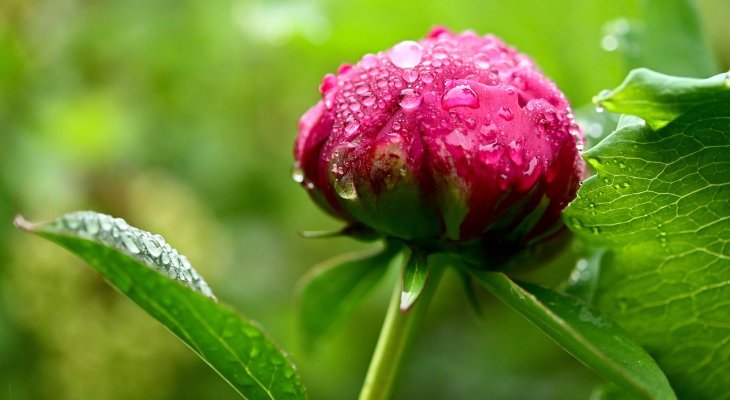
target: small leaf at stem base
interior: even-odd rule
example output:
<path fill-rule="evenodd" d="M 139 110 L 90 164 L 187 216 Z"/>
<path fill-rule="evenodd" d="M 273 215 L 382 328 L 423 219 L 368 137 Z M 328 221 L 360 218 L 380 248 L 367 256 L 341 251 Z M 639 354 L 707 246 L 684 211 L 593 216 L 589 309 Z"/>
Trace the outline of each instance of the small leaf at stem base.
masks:
<path fill-rule="evenodd" d="M 425 285 L 428 278 L 428 268 L 427 261 L 428 255 L 426 252 L 416 249 L 412 249 L 410 256 L 404 266 L 402 274 L 402 287 L 400 303 L 400 310 L 406 313 L 417 300 Z"/>

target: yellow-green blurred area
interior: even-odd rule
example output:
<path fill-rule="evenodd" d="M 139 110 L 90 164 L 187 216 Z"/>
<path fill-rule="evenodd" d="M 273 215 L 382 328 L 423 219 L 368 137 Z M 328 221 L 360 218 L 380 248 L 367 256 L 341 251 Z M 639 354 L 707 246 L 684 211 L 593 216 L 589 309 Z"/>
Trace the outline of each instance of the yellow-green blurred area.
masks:
<path fill-rule="evenodd" d="M 346 239 L 304 240 L 296 232 L 340 227 L 316 208 L 290 176 L 297 118 L 318 99 L 317 86 L 325 73 L 406 39 L 421 38 L 434 25 L 494 33 L 533 57 L 579 107 L 600 90 L 618 85 L 627 71 L 610 33 L 617 21 L 636 21 L 637 1 L 488 1 L 446 0 L 424 2 L 362 1 L 130 0 L 124 1 L 0 0 L 0 399 L 235 399 L 237 395 L 211 370 L 160 325 L 104 283 L 98 275 L 62 249 L 14 230 L 10 222 L 17 211 L 34 220 L 48 219 L 73 210 L 90 209 L 123 217 L 133 225 L 162 235 L 185 254 L 222 299 L 261 323 L 296 362 L 312 399 L 355 399 L 379 330 L 395 274 L 315 352 L 305 352 L 297 341 L 295 296 L 297 280 L 313 265 L 339 253 L 369 247 Z M 586 399 L 598 378 L 516 314 L 483 293 L 485 319 L 479 320 L 471 314 L 457 276 L 447 275 L 408 359 L 396 399 Z M 730 60 L 729 4 L 718 0 L 699 2 L 701 17 L 725 70 Z"/>

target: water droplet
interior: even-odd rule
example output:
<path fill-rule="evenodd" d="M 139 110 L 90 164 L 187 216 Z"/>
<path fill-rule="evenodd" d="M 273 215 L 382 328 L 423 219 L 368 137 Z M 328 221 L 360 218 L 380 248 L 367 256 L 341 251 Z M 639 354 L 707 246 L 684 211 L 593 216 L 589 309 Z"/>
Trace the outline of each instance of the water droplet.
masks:
<path fill-rule="evenodd" d="M 226 326 L 221 333 L 221 336 L 224 338 L 230 338 L 234 337 L 236 332 L 235 331 L 232 327 L 228 326 Z"/>
<path fill-rule="evenodd" d="M 601 229 L 597 226 L 592 226 L 591 229 L 592 234 L 597 235 L 601 233 Z"/>
<path fill-rule="evenodd" d="M 485 54 L 477 54 L 474 58 L 474 63 L 477 68 L 486 70 L 490 68 L 491 66 L 488 56 Z"/>
<path fill-rule="evenodd" d="M 412 68 L 420 63 L 423 55 L 423 48 L 419 43 L 412 41 L 403 41 L 392 48 L 388 54 L 388 57 L 395 66 L 401 68 Z"/>
<path fill-rule="evenodd" d="M 359 95 L 364 95 L 368 93 L 369 92 L 369 88 L 366 84 L 362 84 L 358 86 L 357 86 L 355 90 L 355 93 Z"/>
<path fill-rule="evenodd" d="M 344 129 L 347 134 L 352 134 L 356 133 L 360 126 L 360 125 L 357 121 L 353 120 L 349 120 L 346 124 L 344 128 Z"/>
<path fill-rule="evenodd" d="M 207 283 L 201 280 L 198 283 L 198 287 L 201 293 L 206 296 L 208 297 L 212 297 L 213 295 L 212 291 Z"/>
<path fill-rule="evenodd" d="M 600 102 L 597 105 L 596 103 L 595 111 L 598 113 L 602 113 L 606 110 L 605 109 Z"/>
<path fill-rule="evenodd" d="M 291 173 L 291 175 L 293 180 L 298 183 L 302 183 L 303 182 L 305 177 L 304 172 L 301 167 L 297 164 L 292 168 Z"/>
<path fill-rule="evenodd" d="M 394 122 L 392 125 L 393 130 L 398 131 L 401 129 L 401 124 L 397 122 Z"/>
<path fill-rule="evenodd" d="M 192 279 L 192 277 L 188 269 L 181 269 L 180 272 L 180 278 L 183 282 L 187 283 L 191 281 Z"/>
<path fill-rule="evenodd" d="M 368 96 L 363 99 L 362 104 L 367 107 L 369 107 L 373 106 L 376 100 L 374 96 Z"/>
<path fill-rule="evenodd" d="M 582 221 L 576 217 L 571 217 L 569 220 L 570 223 L 572 227 L 573 227 L 576 229 L 582 229 L 584 226 Z"/>
<path fill-rule="evenodd" d="M 320 94 L 324 94 L 328 92 L 332 89 L 337 85 L 337 78 L 334 74 L 328 73 L 323 78 L 322 82 L 319 87 Z"/>
<path fill-rule="evenodd" d="M 370 69 L 375 67 L 378 66 L 379 61 L 378 59 L 375 55 L 371 54 L 365 54 L 360 62 L 361 66 L 366 69 Z"/>
<path fill-rule="evenodd" d="M 81 225 L 81 221 L 78 219 L 76 215 L 69 215 L 64 218 L 65 223 L 68 228 L 74 231 L 78 229 Z"/>
<path fill-rule="evenodd" d="M 84 222 L 85 228 L 85 232 L 89 235 L 93 236 L 97 234 L 100 230 L 100 223 L 98 219 L 95 214 L 91 213 L 85 217 Z"/>
<path fill-rule="evenodd" d="M 401 76 L 406 82 L 411 83 L 415 81 L 418 77 L 418 72 L 414 69 L 405 69 L 401 74 Z"/>
<path fill-rule="evenodd" d="M 101 215 L 100 214 L 99 219 L 100 226 L 102 230 L 107 232 L 111 230 L 113 225 L 112 224 L 112 220 L 109 216 L 105 215 Z"/>
<path fill-rule="evenodd" d="M 147 250 L 151 256 L 157 258 L 162 254 L 162 248 L 159 242 L 155 238 L 151 237 L 146 237 L 146 236 L 142 238 L 142 242 L 144 246 Z"/>
<path fill-rule="evenodd" d="M 244 326 L 242 329 L 245 335 L 250 338 L 256 338 L 261 336 L 261 335 L 260 331 L 255 328 L 251 326 Z"/>
<path fill-rule="evenodd" d="M 511 147 L 510 148 L 508 152 L 510 159 L 514 164 L 518 166 L 522 165 L 523 161 L 522 153 L 519 149 Z"/>
<path fill-rule="evenodd" d="M 119 230 L 122 231 L 128 230 L 129 226 L 125 220 L 121 218 L 114 218 L 113 222 L 115 227 Z"/>
<path fill-rule="evenodd" d="M 598 169 L 601 167 L 601 163 L 600 159 L 595 157 L 590 157 L 592 158 L 588 158 L 587 161 L 592 167 Z"/>
<path fill-rule="evenodd" d="M 428 72 L 423 72 L 421 75 L 421 81 L 426 84 L 432 83 L 434 79 L 434 77 L 432 73 Z"/>
<path fill-rule="evenodd" d="M 508 107 L 502 106 L 497 112 L 498 115 L 505 120 L 508 121 L 513 120 L 514 116 L 512 112 Z"/>
<path fill-rule="evenodd" d="M 336 193 L 342 198 L 346 200 L 356 200 L 358 196 L 353 176 L 350 170 L 341 177 L 335 180 L 334 187 Z"/>
<path fill-rule="evenodd" d="M 442 105 L 445 110 L 450 110 L 456 107 L 467 107 L 475 109 L 479 107 L 479 99 L 477 95 L 468 84 L 456 86 L 446 92 L 442 98 Z"/>
<path fill-rule="evenodd" d="M 482 146 L 480 147 L 480 151 L 479 158 L 485 165 L 489 165 L 494 164 L 500 159 L 502 155 L 504 150 L 497 143 L 493 143 L 488 145 Z"/>
<path fill-rule="evenodd" d="M 127 250 L 133 254 L 139 254 L 140 250 L 133 235 L 129 232 L 125 232 L 121 234 L 121 239 L 123 244 Z"/>
<path fill-rule="evenodd" d="M 399 104 L 403 109 L 407 110 L 411 110 L 417 107 L 421 104 L 422 98 L 421 96 L 415 93 L 413 89 L 404 89 L 400 94 L 400 100 Z"/>

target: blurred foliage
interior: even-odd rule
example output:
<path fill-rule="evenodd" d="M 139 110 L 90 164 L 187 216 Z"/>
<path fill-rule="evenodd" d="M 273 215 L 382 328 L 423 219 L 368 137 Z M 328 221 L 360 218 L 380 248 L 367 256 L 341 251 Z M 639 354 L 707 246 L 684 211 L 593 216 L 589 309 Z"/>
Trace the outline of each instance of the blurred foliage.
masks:
<path fill-rule="evenodd" d="M 189 257 L 219 295 L 262 324 L 294 356 L 313 399 L 354 398 L 361 384 L 377 335 L 394 275 L 319 352 L 304 353 L 298 344 L 293 312 L 295 282 L 310 266 L 338 253 L 368 247 L 345 239 L 305 240 L 295 235 L 298 230 L 336 228 L 339 224 L 323 215 L 288 176 L 297 118 L 317 100 L 319 79 L 343 62 L 355 62 L 364 53 L 382 50 L 403 39 L 422 37 L 432 25 L 494 33 L 533 57 L 579 107 L 600 90 L 620 83 L 627 69 L 609 37 L 615 25 L 640 18 L 640 0 L 587 2 L 568 0 L 554 2 L 438 0 L 427 3 L 378 1 L 145 1 L 3 0 L 0 4 L 0 222 L 0 319 L 0 397 L 12 399 L 235 399 L 234 392 L 169 333 L 104 284 L 90 269 L 76 266 L 80 262 L 49 244 L 14 232 L 10 222 L 15 211 L 37 220 L 79 209 L 92 209 L 124 217 L 134 225 L 162 234 Z M 479 398 L 489 392 L 492 399 L 585 399 L 597 378 L 513 312 L 485 297 L 485 322 L 479 324 L 468 311 L 457 276 L 447 275 L 404 373 L 398 399 Z M 727 19 L 730 15 L 726 2 L 709 0 L 700 3 L 723 68 L 728 68 Z"/>

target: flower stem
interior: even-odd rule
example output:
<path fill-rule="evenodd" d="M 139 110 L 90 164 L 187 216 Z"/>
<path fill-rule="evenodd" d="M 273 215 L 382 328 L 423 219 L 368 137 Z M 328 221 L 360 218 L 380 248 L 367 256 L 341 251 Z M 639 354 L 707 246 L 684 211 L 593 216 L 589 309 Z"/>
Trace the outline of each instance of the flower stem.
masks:
<path fill-rule="evenodd" d="M 439 265 L 430 268 L 428 279 L 418 299 L 406 313 L 400 310 L 401 292 L 402 288 L 400 279 L 396 284 L 380 334 L 377 345 L 370 364 L 367 375 L 358 400 L 385 400 L 389 398 L 405 354 L 426 311 L 432 299 L 443 271 Z"/>

